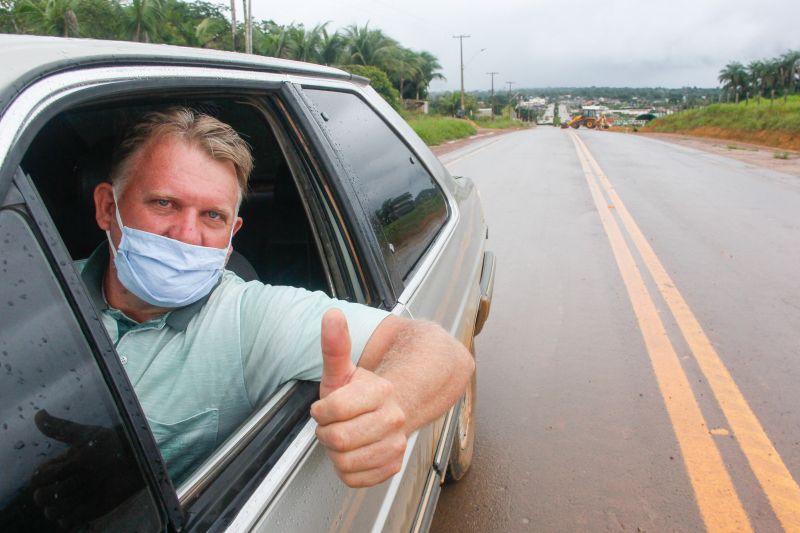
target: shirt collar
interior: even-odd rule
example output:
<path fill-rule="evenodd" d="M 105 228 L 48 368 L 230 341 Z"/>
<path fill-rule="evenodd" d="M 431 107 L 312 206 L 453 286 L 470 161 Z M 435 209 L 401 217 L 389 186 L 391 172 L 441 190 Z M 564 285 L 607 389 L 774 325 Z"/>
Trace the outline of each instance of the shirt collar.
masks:
<path fill-rule="evenodd" d="M 81 274 L 82 279 L 88 291 L 90 298 L 98 310 L 111 309 L 104 297 L 102 288 L 104 272 L 108 268 L 109 256 L 108 242 L 102 242 L 90 255 Z M 210 297 L 213 290 L 198 301 L 183 307 L 174 309 L 166 314 L 166 324 L 172 328 L 184 332 L 192 318 L 198 314 Z"/>

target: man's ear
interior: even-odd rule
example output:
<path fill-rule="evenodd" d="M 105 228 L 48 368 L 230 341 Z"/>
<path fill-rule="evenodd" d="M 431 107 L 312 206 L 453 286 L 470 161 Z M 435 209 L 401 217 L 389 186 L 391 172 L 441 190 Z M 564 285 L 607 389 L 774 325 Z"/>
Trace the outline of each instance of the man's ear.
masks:
<path fill-rule="evenodd" d="M 234 226 L 232 232 L 232 238 L 240 230 L 243 224 L 243 219 L 238 216 L 234 222 Z M 227 266 L 229 260 L 233 250 L 232 242 L 228 250 L 225 262 Z"/>
<path fill-rule="evenodd" d="M 114 224 L 115 218 L 115 205 L 112 184 L 104 182 L 97 185 L 94 190 L 93 196 L 95 207 L 95 216 L 96 222 L 99 228 L 105 231 L 110 230 Z"/>

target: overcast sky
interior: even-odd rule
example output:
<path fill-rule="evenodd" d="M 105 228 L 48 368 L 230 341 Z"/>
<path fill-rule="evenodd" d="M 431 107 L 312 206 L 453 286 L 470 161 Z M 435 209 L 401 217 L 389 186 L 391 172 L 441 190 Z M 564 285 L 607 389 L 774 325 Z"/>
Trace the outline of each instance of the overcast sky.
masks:
<path fill-rule="evenodd" d="M 446 81 L 433 82 L 431 89 L 437 91 L 459 88 L 459 42 L 453 35 L 471 35 L 464 40 L 465 90 L 490 89 L 489 71 L 496 71 L 495 88 L 508 88 L 507 81 L 514 81 L 513 88 L 559 86 L 683 86 L 716 87 L 718 71 L 730 60 L 748 61 L 778 55 L 789 49 L 800 50 L 800 0 L 599 0 L 496 0 L 477 3 L 453 0 L 299 0 L 291 1 L 253 0 L 253 19 L 272 19 L 281 24 L 300 23 L 310 26 L 330 20 L 329 29 L 339 29 L 354 23 L 380 29 L 409 49 L 430 51 L 439 59 Z"/>

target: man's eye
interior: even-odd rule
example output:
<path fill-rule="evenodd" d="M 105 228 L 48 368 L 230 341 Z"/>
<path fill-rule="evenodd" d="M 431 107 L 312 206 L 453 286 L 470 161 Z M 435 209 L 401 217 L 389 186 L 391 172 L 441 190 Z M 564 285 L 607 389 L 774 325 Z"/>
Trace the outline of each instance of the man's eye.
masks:
<path fill-rule="evenodd" d="M 165 199 L 159 199 L 158 201 L 157 199 L 157 204 L 161 207 L 167 207 L 170 205 L 170 201 Z"/>
<path fill-rule="evenodd" d="M 218 212 L 214 211 L 210 211 L 209 210 L 208 215 L 210 218 L 215 220 L 223 218 L 222 217 L 222 215 Z"/>

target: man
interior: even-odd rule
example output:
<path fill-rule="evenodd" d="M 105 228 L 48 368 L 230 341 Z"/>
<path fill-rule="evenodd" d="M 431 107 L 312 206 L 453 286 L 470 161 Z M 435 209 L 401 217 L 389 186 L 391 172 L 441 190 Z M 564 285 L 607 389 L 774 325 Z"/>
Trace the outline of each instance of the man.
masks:
<path fill-rule="evenodd" d="M 232 128 L 211 117 L 182 107 L 148 115 L 122 144 L 122 154 L 111 174 L 111 182 L 98 185 L 94 192 L 97 225 L 107 233 L 109 244 L 100 247 L 80 268 L 137 393 L 174 482 L 180 482 L 260 404 L 291 378 L 320 380 L 320 400 L 311 406 L 311 414 L 318 423 L 317 434 L 341 479 L 351 487 L 373 486 L 400 471 L 408 434 L 443 414 L 460 397 L 475 366 L 467 349 L 433 323 L 407 320 L 370 307 L 330 299 L 326 295 L 288 287 L 274 287 L 242 280 L 223 268 L 231 252 L 231 240 L 244 223 L 237 213 L 252 165 L 249 149 Z"/>

